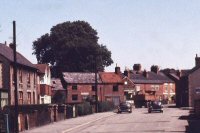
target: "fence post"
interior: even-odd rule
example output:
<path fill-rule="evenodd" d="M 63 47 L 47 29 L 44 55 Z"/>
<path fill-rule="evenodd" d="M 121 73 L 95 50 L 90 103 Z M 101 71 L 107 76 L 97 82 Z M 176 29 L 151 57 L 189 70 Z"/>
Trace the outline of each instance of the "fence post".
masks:
<path fill-rule="evenodd" d="M 64 119 L 67 119 L 67 107 L 68 106 L 64 105 Z"/>
<path fill-rule="evenodd" d="M 11 133 L 9 131 L 9 121 L 8 114 L 5 114 L 6 124 L 6 129 L 7 133 Z"/>
<path fill-rule="evenodd" d="M 76 115 L 75 105 L 73 105 L 73 118 L 77 116 Z"/>
<path fill-rule="evenodd" d="M 57 120 L 58 107 L 58 105 L 54 105 L 53 107 L 54 113 L 54 122 L 58 121 Z"/>

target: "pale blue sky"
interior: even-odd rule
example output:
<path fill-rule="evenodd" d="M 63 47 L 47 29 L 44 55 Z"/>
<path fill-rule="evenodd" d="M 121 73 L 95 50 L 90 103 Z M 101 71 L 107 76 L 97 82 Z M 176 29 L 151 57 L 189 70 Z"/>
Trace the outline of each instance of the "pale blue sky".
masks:
<path fill-rule="evenodd" d="M 35 57 L 32 53 L 32 42 L 44 34 L 49 32 L 51 27 L 59 23 L 66 21 L 84 20 L 90 23 L 93 28 L 97 30 L 99 38 L 99 42 L 107 46 L 110 51 L 111 49 L 114 64 L 106 69 L 108 71 L 113 71 L 116 63 L 120 66 L 122 71 L 127 67 L 131 69 L 134 63 L 141 63 L 143 69 L 149 70 L 151 65 L 157 65 L 163 68 L 187 69 L 194 67 L 194 58 L 196 53 L 200 55 L 200 0 L 0 0 L 0 42 L 12 42 L 12 21 L 15 20 L 17 27 L 17 50 L 30 60 L 32 63 L 36 63 Z"/>

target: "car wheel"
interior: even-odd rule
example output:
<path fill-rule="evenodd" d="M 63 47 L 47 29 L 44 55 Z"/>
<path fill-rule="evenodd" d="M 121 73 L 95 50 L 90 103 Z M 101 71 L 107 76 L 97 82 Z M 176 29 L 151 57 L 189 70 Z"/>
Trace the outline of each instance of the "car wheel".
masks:
<path fill-rule="evenodd" d="M 121 111 L 118 111 L 118 113 L 121 113 Z"/>
<path fill-rule="evenodd" d="M 163 110 L 159 111 L 162 113 L 163 113 Z"/>
<path fill-rule="evenodd" d="M 128 112 L 131 113 L 132 113 L 132 109 L 131 111 Z"/>
<path fill-rule="evenodd" d="M 148 109 L 148 113 L 151 113 L 150 109 L 149 111 Z"/>

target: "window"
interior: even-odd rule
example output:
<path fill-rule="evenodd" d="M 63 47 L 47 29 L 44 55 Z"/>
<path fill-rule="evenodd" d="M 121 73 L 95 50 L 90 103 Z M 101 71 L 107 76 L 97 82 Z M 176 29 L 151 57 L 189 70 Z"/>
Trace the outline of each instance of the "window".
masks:
<path fill-rule="evenodd" d="M 138 85 L 136 85 L 136 91 L 139 92 L 140 90 L 140 86 Z"/>
<path fill-rule="evenodd" d="M 151 90 L 154 91 L 159 91 L 159 85 L 151 85 Z"/>
<path fill-rule="evenodd" d="M 72 88 L 72 90 L 77 90 L 77 85 L 73 85 Z"/>
<path fill-rule="evenodd" d="M 77 101 L 78 99 L 78 95 L 72 95 L 72 101 Z"/>
<path fill-rule="evenodd" d="M 95 87 L 96 86 L 92 85 L 92 91 L 96 91 Z"/>
<path fill-rule="evenodd" d="M 0 88 L 4 87 L 2 85 L 2 63 L 0 63 Z"/>
<path fill-rule="evenodd" d="M 28 104 L 31 104 L 31 92 L 27 92 L 28 96 L 28 98 L 27 101 L 28 99 Z"/>
<path fill-rule="evenodd" d="M 34 73 L 34 86 L 36 86 L 36 73 Z"/>
<path fill-rule="evenodd" d="M 164 92 L 165 91 L 167 94 L 168 90 L 168 86 L 166 84 Z"/>
<path fill-rule="evenodd" d="M 44 98 L 41 98 L 41 104 L 44 104 Z"/>
<path fill-rule="evenodd" d="M 113 91 L 116 91 L 114 92 L 118 91 L 118 85 L 114 85 L 113 87 Z"/>
<path fill-rule="evenodd" d="M 23 70 L 19 69 L 19 82 L 22 83 L 22 71 Z M 13 72 L 13 78 L 14 76 L 14 70 Z M 14 82 L 14 77 L 13 80 Z"/>
<path fill-rule="evenodd" d="M 33 104 L 35 104 L 35 92 L 33 92 Z"/>
<path fill-rule="evenodd" d="M 23 102 L 23 92 L 21 90 L 19 93 L 19 104 L 21 104 L 22 106 Z"/>
<path fill-rule="evenodd" d="M 28 71 L 27 76 L 27 83 L 30 84 L 30 73 Z"/>

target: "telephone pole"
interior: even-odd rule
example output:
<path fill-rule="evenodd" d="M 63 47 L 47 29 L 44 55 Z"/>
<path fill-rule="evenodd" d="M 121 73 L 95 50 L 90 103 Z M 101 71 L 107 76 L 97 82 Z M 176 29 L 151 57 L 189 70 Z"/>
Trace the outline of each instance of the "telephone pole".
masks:
<path fill-rule="evenodd" d="M 95 109 L 97 114 L 98 112 L 98 87 L 97 84 L 98 86 L 97 74 L 98 70 L 97 69 L 97 57 L 95 54 L 95 104 L 96 102 Z"/>
<path fill-rule="evenodd" d="M 19 129 L 18 118 L 18 95 L 17 80 L 17 65 L 16 50 L 16 24 L 14 20 L 13 23 L 13 49 L 14 63 L 13 67 L 14 71 L 14 82 L 15 92 L 14 90 L 15 94 L 15 133 L 19 133 Z"/>

